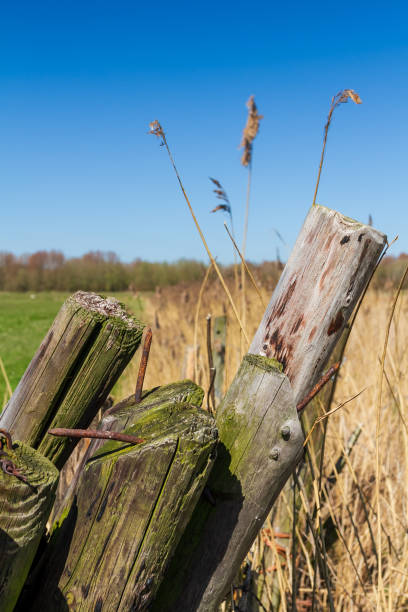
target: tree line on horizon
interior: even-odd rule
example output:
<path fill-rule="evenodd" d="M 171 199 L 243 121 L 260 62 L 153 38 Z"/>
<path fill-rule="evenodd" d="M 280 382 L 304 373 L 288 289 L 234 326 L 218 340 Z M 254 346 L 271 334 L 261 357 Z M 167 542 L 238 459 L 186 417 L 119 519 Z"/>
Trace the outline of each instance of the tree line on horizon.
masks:
<path fill-rule="evenodd" d="M 34 253 L 17 256 L 9 252 L 0 252 L 0 291 L 74 291 L 80 289 L 92 291 L 154 290 L 157 286 L 174 285 L 184 280 L 191 282 L 201 279 L 206 269 L 205 263 L 184 258 L 175 262 L 150 262 L 137 259 L 130 263 L 121 262 L 116 253 L 97 251 L 89 252 L 80 257 L 66 258 L 62 252 L 41 250 Z"/>
<path fill-rule="evenodd" d="M 0 291 L 36 292 L 43 291 L 75 291 L 79 289 L 90 291 L 152 291 L 159 287 L 198 282 L 203 279 L 207 266 L 203 262 L 192 259 L 180 259 L 174 262 L 153 262 L 137 259 L 129 263 L 122 262 L 114 252 L 92 251 L 80 257 L 66 258 L 62 252 L 41 250 L 34 253 L 17 256 L 9 252 L 0 252 Z M 408 257 L 404 253 L 396 257 L 389 256 L 384 259 L 373 280 L 373 288 L 392 288 L 398 284 L 401 271 Z M 265 261 L 258 264 L 248 263 L 260 286 L 274 286 L 283 266 L 281 262 Z M 220 266 L 226 279 L 233 280 L 234 274 L 233 265 Z"/>

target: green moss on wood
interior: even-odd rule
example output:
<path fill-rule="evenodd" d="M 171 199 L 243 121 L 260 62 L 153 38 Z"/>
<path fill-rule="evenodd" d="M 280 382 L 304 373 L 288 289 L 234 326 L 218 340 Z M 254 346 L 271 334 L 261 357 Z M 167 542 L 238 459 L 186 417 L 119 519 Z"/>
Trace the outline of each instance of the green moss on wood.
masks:
<path fill-rule="evenodd" d="M 248 363 L 258 368 L 260 368 L 268 372 L 272 372 L 275 370 L 281 372 L 283 371 L 283 365 L 277 360 L 273 358 L 268 358 L 264 356 L 252 354 L 248 354 L 244 356 L 244 360 Z"/>
<path fill-rule="evenodd" d="M 46 433 L 50 427 L 82 428 L 87 427 L 139 346 L 143 331 L 143 324 L 130 314 L 115 300 L 104 300 L 95 294 L 78 292 L 66 300 L 47 335 L 30 364 L 17 389 L 0 418 L 0 426 L 10 430 L 14 436 L 38 449 L 59 467 L 63 465 L 77 442 L 67 438 L 53 438 Z"/>
<path fill-rule="evenodd" d="M 99 606 L 98 601 L 103 601 L 104 608 L 115 610 L 146 609 L 157 588 L 170 555 L 178 541 L 204 485 L 213 462 L 217 433 L 212 417 L 206 412 L 186 403 L 175 403 L 171 400 L 175 391 L 174 385 L 169 399 L 168 389 L 162 391 L 162 397 L 168 397 L 161 405 L 154 402 L 137 413 L 130 407 L 132 425 L 125 432 L 144 436 L 145 442 L 137 447 L 111 440 L 102 445 L 88 462 L 69 512 L 65 509 L 63 519 L 54 531 L 53 543 L 44 572 L 48 579 L 37 595 L 35 610 L 46 609 L 54 600 L 56 582 L 62 598 L 60 607 L 54 603 L 54 610 L 64 610 L 66 605 L 83 612 Z M 183 382 L 175 390 L 188 387 L 194 396 L 199 390 L 189 382 Z"/>
<path fill-rule="evenodd" d="M 52 463 L 35 450 L 21 443 L 16 443 L 11 450 L 6 451 L 9 458 L 27 480 L 27 484 L 13 476 L 0 471 L 0 609 L 5 612 L 12 611 L 26 579 L 54 500 L 59 473 Z"/>
<path fill-rule="evenodd" d="M 174 612 L 182 609 L 186 612 L 214 612 L 218 607 L 232 580 L 274 500 L 294 466 L 302 446 L 302 436 L 288 379 L 281 372 L 278 362 L 260 356 L 246 355 L 243 360 L 235 378 L 217 412 L 217 424 L 220 439 L 217 449 L 217 459 L 208 480 L 208 487 L 215 503 L 202 497 L 197 504 L 152 606 L 152 612 Z M 289 418 L 291 423 L 291 438 L 284 448 L 280 428 Z M 279 462 L 273 461 L 269 456 L 270 450 L 275 445 L 282 449 Z"/>

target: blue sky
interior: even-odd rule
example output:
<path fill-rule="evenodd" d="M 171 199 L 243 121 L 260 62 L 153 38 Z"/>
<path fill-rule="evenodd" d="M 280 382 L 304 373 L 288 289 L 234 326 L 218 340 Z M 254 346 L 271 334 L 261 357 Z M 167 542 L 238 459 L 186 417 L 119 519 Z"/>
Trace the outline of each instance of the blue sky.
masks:
<path fill-rule="evenodd" d="M 239 144 L 246 117 L 245 102 L 252 93 L 264 118 L 254 146 L 253 177 L 247 255 L 252 260 L 274 259 L 278 245 L 285 260 L 312 201 L 326 117 L 332 95 L 343 88 L 354 88 L 364 101 L 360 107 L 350 103 L 337 109 L 329 134 L 326 159 L 317 201 L 364 222 L 371 212 L 376 227 L 399 239 L 392 252 L 408 251 L 407 185 L 408 5 L 403 2 L 284 3 L 264 2 L 167 2 L 42 1 L 2 3 L 0 25 L 0 249 L 21 253 L 57 248 L 70 256 L 97 249 L 114 251 L 126 262 L 138 257 L 153 260 L 206 257 L 163 147 L 147 133 L 150 120 L 160 119 L 193 206 L 214 254 L 223 262 L 232 261 L 232 249 L 223 227 L 223 213 L 209 214 L 216 203 L 208 177 L 213 176 L 222 182 L 231 200 L 238 239 L 242 237 L 247 171 L 240 164 Z M 288 246 L 280 245 L 273 228 L 281 233 Z"/>

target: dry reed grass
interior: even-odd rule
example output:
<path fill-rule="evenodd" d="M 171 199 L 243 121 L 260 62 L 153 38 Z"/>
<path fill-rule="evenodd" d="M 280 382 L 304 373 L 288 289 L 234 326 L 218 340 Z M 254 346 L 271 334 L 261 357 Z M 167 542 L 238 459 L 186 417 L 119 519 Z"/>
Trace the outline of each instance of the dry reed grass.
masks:
<path fill-rule="evenodd" d="M 355 104 L 362 104 L 362 101 L 359 95 L 352 89 L 344 89 L 332 97 L 331 104 L 324 130 L 324 134 L 323 143 L 319 167 L 313 200 L 312 205 L 315 205 L 319 186 L 322 168 L 325 154 L 328 132 L 333 116 L 334 111 L 339 105 L 347 103 L 350 98 Z"/>
<path fill-rule="evenodd" d="M 315 480 L 306 488 L 304 475 L 299 475 L 300 489 L 294 527 L 280 524 L 280 516 L 293 516 L 293 500 L 291 494 L 281 495 L 267 523 L 257 539 L 249 556 L 254 578 L 253 590 L 259 601 L 238 589 L 233 595 L 241 610 L 310 610 L 312 606 L 316 548 L 313 532 L 319 532 L 319 518 L 328 531 L 326 569 L 335 610 L 408 610 L 408 377 L 408 295 L 403 291 L 398 299 L 391 325 L 385 362 L 377 439 L 376 406 L 385 333 L 394 296 L 390 293 L 369 290 L 358 315 L 348 343 L 334 400 L 335 406 L 364 391 L 329 417 L 322 477 L 321 498 L 319 500 L 319 470 L 312 443 L 307 444 L 315 472 Z M 146 388 L 195 375 L 188 358 L 194 343 L 194 324 L 200 284 L 165 289 L 148 299 L 145 315 L 153 330 L 152 350 L 146 376 Z M 207 389 L 209 380 L 206 352 L 206 315 L 227 314 L 228 322 L 226 356 L 225 387 L 229 386 L 240 361 L 240 329 L 215 274 L 212 270 L 203 294 L 198 318 L 197 341 L 197 381 Z M 263 307 L 255 290 L 250 285 L 246 293 L 248 317 L 248 334 L 252 336 L 263 313 Z M 317 570 L 314 610 L 329 610 L 328 591 L 322 571 Z M 120 392 L 122 396 L 134 392 L 138 364 L 135 358 L 122 381 Z M 358 438 L 349 456 L 345 453 L 341 474 L 336 474 L 336 463 L 352 437 Z M 269 299 L 274 281 L 260 288 L 264 301 Z M 377 471 L 381 522 L 377 522 L 376 473 Z M 291 603 L 294 573 L 297 585 L 296 608 Z M 376 558 L 381 550 L 381 564 Z M 334 484 L 328 485 L 329 474 Z M 295 534 L 295 550 L 291 539 Z M 223 609 L 232 609 L 229 602 Z"/>

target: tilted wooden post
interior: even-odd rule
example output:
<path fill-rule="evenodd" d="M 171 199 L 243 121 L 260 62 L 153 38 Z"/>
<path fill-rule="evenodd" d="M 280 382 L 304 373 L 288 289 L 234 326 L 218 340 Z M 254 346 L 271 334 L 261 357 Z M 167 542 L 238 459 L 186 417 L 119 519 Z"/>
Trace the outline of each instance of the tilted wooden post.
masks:
<path fill-rule="evenodd" d="M 200 407 L 202 403 L 204 395 L 203 389 L 190 380 L 184 380 L 148 390 L 143 391 L 141 404 L 136 405 L 134 394 L 116 404 L 107 411 L 98 428 L 101 430 L 122 432 L 133 423 L 140 411 L 144 412 L 155 409 L 159 406 L 185 403 Z M 60 519 L 61 514 L 68 505 L 70 505 L 75 494 L 82 471 L 88 460 L 105 442 L 104 440 L 92 439 L 86 450 L 77 466 L 70 484 L 54 505 L 50 519 L 51 524 Z"/>
<path fill-rule="evenodd" d="M 45 527 L 46 522 L 53 503 L 59 475 L 58 471 L 52 463 L 38 452 L 24 444 L 16 442 L 11 449 L 4 449 L 0 458 L 2 462 L 11 461 L 25 481 L 0 469 L 0 611 L 5 612 L 11 612 L 14 608 L 25 581 Z"/>
<path fill-rule="evenodd" d="M 209 487 L 214 490 L 215 505 L 211 506 L 207 500 L 200 500 L 159 591 L 153 609 L 163 611 L 208 612 L 215 611 L 230 588 L 231 581 L 278 494 L 298 460 L 302 445 L 295 405 L 306 396 L 323 372 L 331 353 L 375 266 L 386 239 L 383 234 L 321 206 L 314 206 L 309 212 L 291 255 L 250 348 L 250 354 L 244 361 L 217 414 L 217 424 L 220 432 L 219 455 L 210 478 Z M 272 368 L 266 388 L 260 385 L 260 373 L 271 357 L 282 365 L 284 375 Z M 289 440 L 278 439 L 287 424 Z M 283 394 L 277 398 L 277 383 L 282 380 Z M 248 377 L 248 363 L 256 364 Z M 259 429 L 251 429 L 252 418 Z M 267 438 L 260 438 L 263 431 L 268 432 Z M 265 470 L 271 478 L 263 479 Z M 230 486 L 222 485 L 226 480 Z"/>
<path fill-rule="evenodd" d="M 213 360 L 216 373 L 214 383 L 215 396 L 217 404 L 221 403 L 224 393 L 223 387 L 224 383 L 225 359 L 226 343 L 227 321 L 226 314 L 214 318 L 213 325 Z"/>
<path fill-rule="evenodd" d="M 170 555 L 174 550 L 204 486 L 214 459 L 217 432 L 213 418 L 207 413 L 193 405 L 185 403 L 184 398 L 202 403 L 203 391 L 191 382 L 187 381 L 158 389 L 146 394 L 141 403 L 135 405 L 130 398 L 122 403 L 106 418 L 110 420 L 110 428 L 125 426 L 125 431 L 144 438 L 145 442 L 135 447 L 116 442 L 108 442 L 99 447 L 86 464 L 76 491 L 54 526 L 54 532 L 40 580 L 39 589 L 32 610 L 59 610 L 74 609 L 78 611 L 99 610 L 146 610 L 159 585 Z"/>
<path fill-rule="evenodd" d="M 220 439 L 217 452 L 217 460 L 208 482 L 208 486 L 214 501 L 202 500 L 197 506 L 172 565 L 173 570 L 154 605 L 154 610 L 214 610 L 224 597 L 226 586 L 230 585 L 256 534 L 262 526 L 273 502 L 289 476 L 302 451 L 303 437 L 289 381 L 281 371 L 277 361 L 263 357 L 248 354 L 244 359 L 236 376 L 217 414 L 217 422 Z"/>
<path fill-rule="evenodd" d="M 0 417 L 0 427 L 9 430 L 13 436 L 38 449 L 59 467 L 63 465 L 75 445 L 72 440 L 52 438 L 46 432 L 51 427 L 87 427 L 140 344 L 143 329 L 143 325 L 127 313 L 119 302 L 112 298 L 105 299 L 95 294 L 80 291 L 71 296 L 63 305 L 53 324 L 28 367 L 17 388 Z"/>
<path fill-rule="evenodd" d="M 360 294 L 366 286 L 385 240 L 385 236 L 370 226 L 364 225 L 321 206 L 314 206 L 311 210 L 299 236 L 294 250 L 283 273 L 250 349 L 260 354 L 282 355 L 288 359 L 287 369 L 298 403 L 306 394 L 308 368 L 313 369 L 313 362 L 318 366 L 312 379 L 315 383 L 324 368 L 313 353 L 320 346 L 324 355 L 332 352 L 331 363 L 341 360 L 350 330 L 347 322 Z M 316 417 L 321 414 L 320 402 L 328 411 L 333 389 L 332 380 L 302 415 L 304 428 L 308 432 Z M 296 269 L 303 258 L 307 258 L 308 266 L 300 288 L 296 285 L 292 287 Z M 322 440 L 321 427 L 314 429 L 312 438 L 316 462 L 319 462 Z M 279 517 L 278 531 L 288 532 L 292 523 L 291 514 L 283 509 Z M 266 576 L 259 576 L 256 590 L 262 604 L 269 604 L 269 595 L 263 588 Z M 318 330 L 310 317 L 317 308 L 323 313 L 328 304 L 330 308 Z M 280 589 L 276 575 L 273 585 L 274 610 L 279 610 Z M 313 249 L 313 254 L 309 259 L 310 239 L 319 224 L 321 237 Z M 289 296 L 289 307 L 282 313 L 282 296 Z M 260 612 L 263 608 L 253 599 L 250 607 Z M 333 334 L 333 329 L 341 322 L 341 334 Z M 310 475 L 305 485 L 307 491 L 311 480 Z M 305 368 L 309 361 L 309 366 L 302 372 L 299 363 Z M 303 316 L 305 305 L 308 318 Z M 336 261 L 335 269 L 330 269 Z M 266 554 L 271 557 L 271 550 Z"/>
<path fill-rule="evenodd" d="M 362 224 L 335 211 L 316 204 L 310 209 L 292 252 L 266 310 L 261 323 L 249 348 L 249 352 L 276 358 L 280 362 L 292 385 L 296 402 L 301 401 L 321 376 L 356 304 L 370 277 L 386 241 L 386 236 L 372 227 Z"/>

